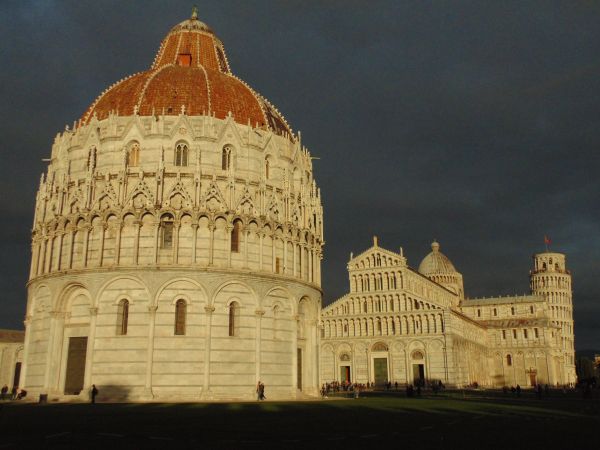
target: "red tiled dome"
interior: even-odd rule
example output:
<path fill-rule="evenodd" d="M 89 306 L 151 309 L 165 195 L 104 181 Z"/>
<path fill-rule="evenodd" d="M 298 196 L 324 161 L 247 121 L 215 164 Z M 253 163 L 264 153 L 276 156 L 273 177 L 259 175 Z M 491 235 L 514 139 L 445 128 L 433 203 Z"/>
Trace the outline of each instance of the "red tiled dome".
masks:
<path fill-rule="evenodd" d="M 149 70 L 128 77 L 114 84 L 99 96 L 83 115 L 82 122 L 87 124 L 94 115 L 101 120 L 107 118 L 110 112 L 121 116 L 140 115 L 178 115 L 185 107 L 185 113 L 192 116 L 211 115 L 223 120 L 230 112 L 236 122 L 256 126 L 266 126 L 278 134 L 292 136 L 291 129 L 276 109 L 265 99 L 231 73 L 224 49 L 222 44 L 207 25 L 197 19 L 195 13 L 191 18 L 175 26 L 163 40 L 153 64 Z"/>

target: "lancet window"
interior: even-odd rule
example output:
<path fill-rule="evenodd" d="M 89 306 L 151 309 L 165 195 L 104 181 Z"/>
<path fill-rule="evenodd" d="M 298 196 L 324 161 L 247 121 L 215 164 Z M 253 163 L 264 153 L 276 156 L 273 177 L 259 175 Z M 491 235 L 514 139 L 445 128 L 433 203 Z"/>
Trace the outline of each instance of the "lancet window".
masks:
<path fill-rule="evenodd" d="M 222 152 L 222 170 L 229 170 L 232 168 L 233 148 L 230 146 L 224 146 Z"/>
<path fill-rule="evenodd" d="M 240 242 L 240 236 L 241 222 L 238 220 L 236 220 L 233 225 L 233 227 L 231 233 L 231 252 L 235 252 L 235 253 L 239 252 Z"/>
<path fill-rule="evenodd" d="M 239 332 L 238 330 L 239 326 L 238 321 L 239 323 L 239 304 L 233 300 L 229 306 L 229 336 L 237 336 Z"/>
<path fill-rule="evenodd" d="M 188 166 L 188 153 L 189 153 L 187 144 L 183 143 L 178 143 L 175 148 L 174 162 L 175 166 L 185 167 Z"/>
<path fill-rule="evenodd" d="M 174 227 L 173 218 L 170 214 L 165 214 L 167 215 L 162 216 L 160 226 L 160 243 L 161 248 L 166 249 L 171 249 L 173 246 L 173 231 Z"/>
<path fill-rule="evenodd" d="M 138 142 L 133 142 L 129 147 L 128 153 L 127 156 L 127 163 L 128 167 L 135 167 L 139 166 L 140 158 L 140 147 Z"/>
<path fill-rule="evenodd" d="M 129 304 L 129 300 L 123 299 L 118 303 L 117 320 L 117 335 L 126 335 L 127 333 L 128 326 Z"/>
<path fill-rule="evenodd" d="M 175 312 L 174 335 L 185 335 L 186 321 L 187 305 L 184 299 L 178 299 L 175 305 Z"/>

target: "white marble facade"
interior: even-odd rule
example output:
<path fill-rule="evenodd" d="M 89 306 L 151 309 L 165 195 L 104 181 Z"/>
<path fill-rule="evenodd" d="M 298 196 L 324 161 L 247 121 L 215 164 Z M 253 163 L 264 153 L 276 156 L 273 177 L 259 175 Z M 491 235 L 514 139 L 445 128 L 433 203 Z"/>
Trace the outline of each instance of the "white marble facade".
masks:
<path fill-rule="evenodd" d="M 543 253 L 534 255 L 534 268 L 530 274 L 532 295 L 473 299 L 464 298 L 462 276 L 440 250 L 438 242 L 432 243 L 432 252 L 423 259 L 418 271 L 411 268 L 402 252 L 396 253 L 380 247 L 375 238 L 373 246 L 348 262 L 350 292 L 321 311 L 321 381 L 344 381 L 382 384 L 389 381 L 403 385 L 441 380 L 445 385 L 456 386 L 532 386 L 536 384 L 571 384 L 575 382 L 571 281 L 571 276 L 565 265 L 565 255 L 558 253 Z"/>
<path fill-rule="evenodd" d="M 318 393 L 318 319 L 321 305 L 320 272 L 323 241 L 323 216 L 320 193 L 313 178 L 311 155 L 275 112 L 253 108 L 265 117 L 278 119 L 279 128 L 239 120 L 250 100 L 265 109 L 266 101 L 230 73 L 227 65 L 213 70 L 189 66 L 184 57 L 181 67 L 168 62 L 156 70 L 143 87 L 148 96 L 148 83 L 164 73 L 205 74 L 212 94 L 232 83 L 251 100 L 225 99 L 239 112 L 219 118 L 209 109 L 224 97 L 208 98 L 208 113 L 187 113 L 200 108 L 192 94 L 180 108 L 143 115 L 144 101 L 128 115 L 113 109 L 104 116 L 89 115 L 55 137 L 47 172 L 42 177 L 37 195 L 32 240 L 32 259 L 27 301 L 24 364 L 21 380 L 33 397 L 42 392 L 58 399 L 85 398 L 92 383 L 100 387 L 100 398 L 157 399 L 185 399 L 254 398 L 257 380 L 265 382 L 269 398 L 295 398 Z M 183 48 L 182 38 L 194 45 L 212 41 L 223 58 L 221 45 L 209 28 L 194 17 L 173 28 L 156 55 L 160 62 L 172 41 Z M 121 85 L 122 81 L 100 96 L 93 107 Z M 160 84 L 152 95 L 165 91 Z M 117 101 L 123 101 L 123 92 L 117 92 Z"/>

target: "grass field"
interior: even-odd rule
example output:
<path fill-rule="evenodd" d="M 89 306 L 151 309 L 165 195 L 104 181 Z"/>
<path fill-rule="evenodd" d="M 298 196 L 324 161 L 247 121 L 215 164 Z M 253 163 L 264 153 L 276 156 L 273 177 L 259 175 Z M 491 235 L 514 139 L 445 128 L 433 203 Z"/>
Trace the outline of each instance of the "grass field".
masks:
<path fill-rule="evenodd" d="M 171 449 L 247 449 L 347 448 L 466 449 L 596 449 L 600 440 L 600 415 L 597 402 L 573 396 L 557 396 L 540 400 L 526 396 L 522 398 L 504 397 L 499 394 L 474 393 L 464 394 L 458 392 L 436 397 L 408 398 L 396 393 L 373 394 L 357 399 L 335 399 L 305 402 L 147 404 L 3 404 L 0 413 L 0 448 L 101 449 L 127 448 L 132 449 L 158 448 Z"/>

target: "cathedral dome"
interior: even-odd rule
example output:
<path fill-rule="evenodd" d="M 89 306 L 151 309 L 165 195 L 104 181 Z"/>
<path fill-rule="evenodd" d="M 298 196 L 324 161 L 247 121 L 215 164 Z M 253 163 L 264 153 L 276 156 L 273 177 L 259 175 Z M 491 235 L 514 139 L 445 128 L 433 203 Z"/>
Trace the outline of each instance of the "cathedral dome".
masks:
<path fill-rule="evenodd" d="M 120 116 L 140 115 L 145 116 L 186 114 L 190 116 L 214 116 L 219 119 L 225 119 L 230 113 L 236 122 L 254 127 L 265 127 L 280 135 L 292 137 L 292 130 L 277 109 L 244 82 L 231 73 L 223 45 L 208 26 L 199 20 L 195 11 L 190 18 L 173 27 L 163 40 L 150 69 L 127 77 L 113 84 L 94 101 L 82 116 L 81 121 L 86 125 L 94 116 L 101 120 L 107 118 L 110 113 Z"/>
<path fill-rule="evenodd" d="M 440 246 L 438 242 L 434 241 L 431 245 L 432 251 L 420 263 L 418 271 L 425 276 L 433 274 L 452 274 L 457 272 L 449 258 L 439 251 Z"/>

